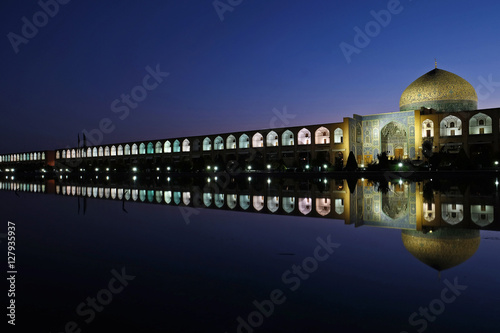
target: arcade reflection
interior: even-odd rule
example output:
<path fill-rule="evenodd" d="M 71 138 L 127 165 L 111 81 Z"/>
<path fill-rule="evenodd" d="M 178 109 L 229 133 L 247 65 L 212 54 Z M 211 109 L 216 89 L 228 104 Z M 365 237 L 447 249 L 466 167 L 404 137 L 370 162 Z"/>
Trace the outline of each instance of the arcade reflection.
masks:
<path fill-rule="evenodd" d="M 468 183 L 456 179 L 412 182 L 396 179 L 392 181 L 374 181 L 362 179 L 299 179 L 256 177 L 236 178 L 223 175 L 218 177 L 202 178 L 167 178 L 163 181 L 137 180 L 116 183 L 92 181 L 86 183 L 67 181 L 41 180 L 34 182 L 18 182 L 14 181 L 0 182 L 0 190 L 20 191 L 78 197 L 79 213 L 85 214 L 86 209 L 91 209 L 91 199 L 118 200 L 123 202 L 123 211 L 127 202 L 145 203 L 160 205 L 173 205 L 190 209 L 215 209 L 265 214 L 288 215 L 319 218 L 327 220 L 343 220 L 345 224 L 357 227 L 364 226 L 401 229 L 403 245 L 418 260 L 439 271 L 459 265 L 471 257 L 479 247 L 481 230 L 500 231 L 498 179 L 480 178 Z M 80 200 L 84 204 L 80 212 Z"/>

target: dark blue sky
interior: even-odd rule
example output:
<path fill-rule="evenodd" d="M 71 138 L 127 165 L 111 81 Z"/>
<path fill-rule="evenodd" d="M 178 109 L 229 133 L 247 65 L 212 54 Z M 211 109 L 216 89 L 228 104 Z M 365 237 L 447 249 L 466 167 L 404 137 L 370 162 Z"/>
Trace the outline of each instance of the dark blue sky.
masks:
<path fill-rule="evenodd" d="M 98 128 L 102 119 L 108 118 L 112 123 L 110 133 L 103 133 L 102 143 L 196 135 L 270 127 L 276 109 L 294 116 L 285 121 L 274 119 L 275 126 L 291 126 L 340 121 L 347 116 L 398 111 L 400 94 L 411 82 L 434 67 L 434 58 L 438 58 L 438 67 L 456 73 L 470 82 L 480 94 L 479 108 L 500 107 L 500 84 L 483 87 L 486 81 L 500 82 L 500 26 L 497 21 L 500 8 L 498 1 L 459 1 L 403 0 L 396 6 L 392 1 L 283 1 L 245 0 L 222 15 L 222 22 L 211 1 L 74 1 L 59 6 L 58 12 L 45 22 L 37 1 L 4 0 L 1 5 L 0 26 L 4 36 L 0 44 L 1 64 L 1 94 L 0 153 L 76 146 L 77 133 Z M 378 12 L 387 8 L 393 6 L 390 22 L 371 34 L 369 45 L 358 45 L 358 53 L 352 53 L 349 64 L 340 47 L 342 42 L 355 46 L 355 26 L 365 30 L 366 24 L 374 20 L 371 11 Z M 155 68 L 159 64 L 160 71 L 170 73 L 159 84 L 151 78 L 146 83 L 150 89 L 145 98 L 132 108 L 121 101 L 121 96 L 135 92 L 140 98 L 147 67 Z M 23 17 L 32 23 L 34 14 L 40 25 L 38 32 L 15 47 L 9 39 L 15 34 L 22 37 Z"/>

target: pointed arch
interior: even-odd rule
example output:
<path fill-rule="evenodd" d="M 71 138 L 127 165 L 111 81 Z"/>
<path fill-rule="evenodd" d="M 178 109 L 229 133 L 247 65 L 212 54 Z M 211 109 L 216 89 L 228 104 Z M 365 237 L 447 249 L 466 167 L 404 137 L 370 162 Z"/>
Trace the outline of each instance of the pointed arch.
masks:
<path fill-rule="evenodd" d="M 282 146 L 293 146 L 294 144 L 294 134 L 290 130 L 286 130 L 282 135 Z"/>
<path fill-rule="evenodd" d="M 442 120 L 440 124 L 440 136 L 444 137 L 447 136 L 458 136 L 462 135 L 462 121 L 458 117 L 451 115 L 449 115 Z"/>
<path fill-rule="evenodd" d="M 203 141 L 203 151 L 211 151 L 212 147 L 212 142 L 210 138 L 208 137 L 206 137 Z"/>
<path fill-rule="evenodd" d="M 165 140 L 164 147 L 164 153 L 171 153 L 172 151 L 171 142 L 167 140 L 166 142 Z"/>
<path fill-rule="evenodd" d="M 131 150 L 131 154 L 133 155 L 137 155 L 138 153 L 138 147 L 136 143 L 135 142 L 132 146 Z"/>
<path fill-rule="evenodd" d="M 130 155 L 131 153 L 131 149 L 129 144 L 126 144 L 124 150 L 124 155 Z"/>
<path fill-rule="evenodd" d="M 423 138 L 428 137 L 434 137 L 434 123 L 432 120 L 428 119 L 427 119 L 422 122 L 422 136 Z"/>
<path fill-rule="evenodd" d="M 147 146 L 146 153 L 149 154 L 154 154 L 154 146 L 152 142 L 149 142 Z"/>
<path fill-rule="evenodd" d="M 122 156 L 124 154 L 123 147 L 122 145 L 119 145 L 117 150 L 117 154 L 118 156 Z"/>
<path fill-rule="evenodd" d="M 224 148 L 224 141 L 222 137 L 221 136 L 217 136 L 214 141 L 214 150 L 223 150 Z"/>
<path fill-rule="evenodd" d="M 139 154 L 145 154 L 146 152 L 146 145 L 144 143 L 140 143 L 139 148 Z"/>
<path fill-rule="evenodd" d="M 252 147 L 256 148 L 257 147 L 262 147 L 264 146 L 263 139 L 263 135 L 258 132 L 256 133 L 255 133 L 252 139 Z"/>
<path fill-rule="evenodd" d="M 229 135 L 226 140 L 226 149 L 236 149 L 237 147 L 236 143 L 236 139 L 234 135 Z"/>
<path fill-rule="evenodd" d="M 158 141 L 155 146 L 155 153 L 157 154 L 161 154 L 162 152 L 162 143 L 159 141 Z"/>
<path fill-rule="evenodd" d="M 250 143 L 249 136 L 245 134 L 242 134 L 239 138 L 239 146 L 240 150 L 242 147 L 243 149 L 248 148 L 250 147 Z"/>
<path fill-rule="evenodd" d="M 476 113 L 469 121 L 469 134 L 475 135 L 480 134 L 491 134 L 492 132 L 492 118 L 489 116 L 483 113 Z"/>
<path fill-rule="evenodd" d="M 173 151 L 174 153 L 179 152 L 181 151 L 180 146 L 180 142 L 179 140 L 175 140 L 173 146 Z"/>
<path fill-rule="evenodd" d="M 315 131 L 315 144 L 329 144 L 330 142 L 330 132 L 326 127 L 322 126 Z"/>
<path fill-rule="evenodd" d="M 309 130 L 305 128 L 302 128 L 298 133 L 298 145 L 307 145 L 311 144 L 311 134 Z"/>
<path fill-rule="evenodd" d="M 274 131 L 271 131 L 267 134 L 266 139 L 266 145 L 267 147 L 271 147 L 278 146 L 278 142 L 279 142 L 278 138 L 278 134 Z"/>
<path fill-rule="evenodd" d="M 340 128 L 336 128 L 334 132 L 334 143 L 343 143 L 343 130 Z"/>
<path fill-rule="evenodd" d="M 182 151 L 185 152 L 189 152 L 190 150 L 190 141 L 188 139 L 184 139 L 182 146 Z"/>

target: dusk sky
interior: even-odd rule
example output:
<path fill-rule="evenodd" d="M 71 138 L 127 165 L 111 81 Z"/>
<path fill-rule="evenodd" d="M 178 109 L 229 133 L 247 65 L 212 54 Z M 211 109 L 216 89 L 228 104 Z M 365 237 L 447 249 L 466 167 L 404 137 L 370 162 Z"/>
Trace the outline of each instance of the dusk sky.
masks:
<path fill-rule="evenodd" d="M 77 145 L 77 133 L 98 129 L 103 119 L 109 119 L 107 132 L 99 143 L 108 143 L 187 136 L 276 127 L 338 122 L 354 113 L 363 115 L 398 111 L 400 94 L 414 80 L 434 68 L 434 57 L 438 62 L 438 67 L 453 72 L 470 82 L 479 94 L 479 109 L 500 107 L 500 25 L 498 19 L 499 1 L 433 1 L 429 0 L 375 1 L 308 1 L 220 0 L 218 13 L 212 0 L 199 1 L 72 1 L 54 6 L 56 0 L 42 0 L 53 17 L 39 13 L 43 7 L 36 1 L 4 0 L 0 13 L 0 27 L 4 37 L 0 47 L 2 74 L 0 102 L 2 111 L 0 153 L 53 149 Z M 369 41 L 356 37 L 355 27 L 365 31 L 368 23 Z M 121 96 L 134 94 L 141 100 L 127 105 Z M 350 45 L 357 50 L 346 57 L 340 46 Z M 290 118 L 276 118 L 277 109 L 282 115 L 284 108 Z M 382 23 L 370 23 L 382 10 L 379 19 Z M 148 75 L 158 69 L 157 80 Z"/>

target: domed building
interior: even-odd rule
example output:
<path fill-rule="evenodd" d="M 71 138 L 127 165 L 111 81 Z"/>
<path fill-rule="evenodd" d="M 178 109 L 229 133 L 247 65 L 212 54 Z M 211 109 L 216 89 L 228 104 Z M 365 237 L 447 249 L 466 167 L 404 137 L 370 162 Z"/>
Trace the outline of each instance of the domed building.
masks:
<path fill-rule="evenodd" d="M 225 133 L 216 133 L 193 136 L 89 146 L 68 148 L 46 151 L 48 159 L 37 159 L 41 152 L 30 152 L 0 155 L 0 163 L 5 163 L 6 168 L 15 168 L 20 163 L 28 164 L 45 163 L 62 169 L 71 164 L 69 160 L 82 158 L 96 161 L 106 168 L 114 167 L 137 159 L 154 169 L 159 165 L 167 165 L 179 169 L 192 164 L 200 170 L 205 168 L 207 161 L 217 161 L 221 166 L 235 160 L 242 164 L 253 159 L 251 167 L 259 168 L 263 166 L 284 164 L 287 168 L 309 168 L 311 163 L 319 171 L 324 164 L 332 164 L 338 171 L 345 167 L 350 153 L 354 155 L 359 166 L 364 167 L 376 160 L 378 155 L 384 153 L 391 159 L 423 160 L 428 156 L 436 152 L 458 153 L 462 150 L 477 163 L 491 167 L 493 155 L 500 154 L 500 109 L 477 110 L 478 96 L 473 86 L 460 76 L 436 67 L 418 78 L 402 91 L 399 102 L 399 110 L 369 115 L 355 114 L 351 117 L 346 117 L 340 122 L 277 127 L 244 131 L 235 130 Z M 287 114 L 285 110 L 271 119 L 270 125 L 284 119 L 288 123 Z"/>
<path fill-rule="evenodd" d="M 400 100 L 400 111 L 420 110 L 422 108 L 433 109 L 439 112 L 468 111 L 477 109 L 478 98 L 474 87 L 468 82 L 459 76 L 445 70 L 435 68 L 417 79 L 406 88 L 403 93 Z"/>
<path fill-rule="evenodd" d="M 446 270 L 461 264 L 474 255 L 478 248 L 480 243 L 480 231 L 471 229 L 439 229 L 432 232 L 424 233 L 420 231 L 412 230 L 402 230 L 402 240 L 405 247 L 414 257 L 428 266 L 438 271 Z"/>

